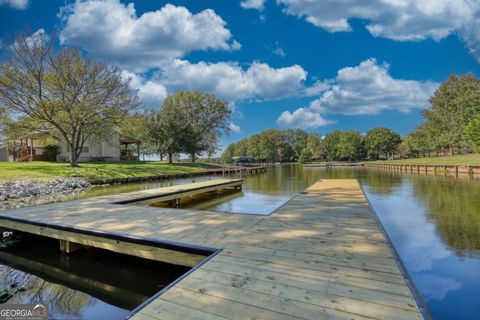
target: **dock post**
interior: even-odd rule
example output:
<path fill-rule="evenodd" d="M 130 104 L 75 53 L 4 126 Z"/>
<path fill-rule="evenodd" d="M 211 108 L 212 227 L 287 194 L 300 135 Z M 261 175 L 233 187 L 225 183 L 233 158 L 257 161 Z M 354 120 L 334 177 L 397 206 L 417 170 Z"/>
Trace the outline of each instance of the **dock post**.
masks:
<path fill-rule="evenodd" d="M 69 254 L 82 249 L 84 248 L 83 245 L 64 240 L 59 240 L 60 250 L 63 254 Z"/>

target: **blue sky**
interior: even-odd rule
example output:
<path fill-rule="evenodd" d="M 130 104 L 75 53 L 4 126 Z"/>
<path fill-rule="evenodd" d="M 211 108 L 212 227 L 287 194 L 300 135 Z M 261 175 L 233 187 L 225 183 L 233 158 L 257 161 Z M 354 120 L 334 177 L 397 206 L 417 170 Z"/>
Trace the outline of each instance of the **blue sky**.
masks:
<path fill-rule="evenodd" d="M 0 60 L 8 59 L 10 46 L 19 32 L 57 34 L 59 46 L 81 47 L 85 54 L 120 66 L 148 108 L 158 108 L 167 94 L 186 89 L 208 91 L 228 101 L 234 110 L 230 135 L 221 139 L 223 145 L 269 128 L 300 128 L 324 134 L 334 129 L 354 129 L 364 132 L 376 126 L 388 126 L 404 135 L 422 121 L 420 110 L 429 106 L 428 98 L 450 74 L 470 73 L 478 76 L 480 72 L 480 3 L 472 0 L 401 0 L 351 0 L 347 1 L 267 0 L 227 1 L 223 0 L 181 1 L 148 1 L 90 0 L 84 1 L 0 0 Z"/>

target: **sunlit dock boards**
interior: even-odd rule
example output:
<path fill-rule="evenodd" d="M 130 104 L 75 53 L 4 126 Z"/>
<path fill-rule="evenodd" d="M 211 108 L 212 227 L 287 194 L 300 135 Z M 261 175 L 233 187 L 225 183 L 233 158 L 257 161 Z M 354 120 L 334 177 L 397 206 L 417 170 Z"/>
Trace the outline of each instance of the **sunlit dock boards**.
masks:
<path fill-rule="evenodd" d="M 211 258 L 133 314 L 132 319 L 362 319 L 419 319 L 423 318 L 381 229 L 356 180 L 326 180 L 322 179 L 269 216 L 257 216 L 177 209 L 155 208 L 113 204 L 121 200 L 122 194 L 106 201 L 106 197 L 6 211 L 0 217 L 0 226 L 8 227 L 16 219 L 25 219 L 16 227 L 34 223 L 38 226 L 48 224 L 50 229 L 70 228 L 89 232 L 97 237 L 114 234 L 133 239 L 155 239 L 176 245 L 183 244 L 188 247 L 219 251 Z"/>

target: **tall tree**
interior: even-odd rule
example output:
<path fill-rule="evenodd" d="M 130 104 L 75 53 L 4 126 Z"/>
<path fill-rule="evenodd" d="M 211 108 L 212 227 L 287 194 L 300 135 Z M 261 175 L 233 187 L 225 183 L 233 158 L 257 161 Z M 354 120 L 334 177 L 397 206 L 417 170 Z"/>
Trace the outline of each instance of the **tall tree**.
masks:
<path fill-rule="evenodd" d="M 344 131 L 340 133 L 337 149 L 338 155 L 337 155 L 339 160 L 350 160 L 348 161 L 358 160 L 362 158 L 363 145 L 362 144 L 362 137 L 359 131 L 352 130 Z"/>
<path fill-rule="evenodd" d="M 223 132 L 228 132 L 231 113 L 230 109 L 225 101 L 217 98 L 214 95 L 201 92 L 191 91 L 182 91 L 166 98 L 164 102 L 163 108 L 177 108 L 179 113 L 180 118 L 185 122 L 181 125 L 185 128 L 179 137 L 182 151 L 190 156 L 192 162 L 196 161 L 196 156 L 205 151 L 211 150 L 212 142 L 216 142 Z"/>
<path fill-rule="evenodd" d="M 309 133 L 307 139 L 306 148 L 310 151 L 312 160 L 313 159 L 320 159 L 322 158 L 324 154 L 322 146 L 322 142 L 321 138 L 318 134 L 314 133 Z"/>
<path fill-rule="evenodd" d="M 164 154 L 168 156 L 169 163 L 172 163 L 175 154 L 183 151 L 183 144 L 187 130 L 191 130 L 187 122 L 185 112 L 180 104 L 170 103 L 171 97 L 168 96 L 158 114 L 154 115 L 147 127 L 149 137 L 157 147 L 157 151 L 160 156 Z"/>
<path fill-rule="evenodd" d="M 306 147 L 307 143 L 308 135 L 305 131 L 297 129 L 298 130 L 287 130 L 285 133 L 285 142 L 290 145 L 294 153 L 291 158 L 290 161 L 294 161 L 298 160 L 303 151 Z"/>
<path fill-rule="evenodd" d="M 331 161 L 338 160 L 339 156 L 338 146 L 339 144 L 341 133 L 339 130 L 335 130 L 325 135 L 325 136 L 322 142 L 323 151 L 324 151 L 325 158 L 327 161 Z"/>
<path fill-rule="evenodd" d="M 421 155 L 425 157 L 426 155 L 431 153 L 435 148 L 432 130 L 426 123 L 419 126 L 412 132 L 408 134 L 404 137 L 404 142 L 407 147 L 409 152 L 415 154 L 419 157 Z"/>
<path fill-rule="evenodd" d="M 237 144 L 233 143 L 229 145 L 222 154 L 221 159 L 222 162 L 226 163 L 230 163 L 234 160 L 232 159 L 235 155 L 235 151 L 236 145 Z"/>
<path fill-rule="evenodd" d="M 453 152 L 469 151 L 470 147 L 470 142 L 465 135 L 465 128 L 474 116 L 480 114 L 480 79 L 470 75 L 464 75 L 458 76 L 452 75 L 438 88 L 430 100 L 432 107 L 422 112 L 431 131 L 430 139 L 434 141 L 437 150 L 449 150 Z"/>
<path fill-rule="evenodd" d="M 364 138 L 364 145 L 366 153 L 368 159 L 375 160 L 384 157 L 384 158 L 388 157 L 388 154 L 394 152 L 397 146 L 401 141 L 400 135 L 387 128 L 383 127 L 378 127 L 367 132 Z"/>
<path fill-rule="evenodd" d="M 48 39 L 44 34 L 28 38 L 24 36 L 19 37 L 13 47 L 14 54 L 11 60 L 2 65 L 0 73 L 0 101 L 10 112 L 30 117 L 34 119 L 54 137 L 65 141 L 70 150 L 70 164 L 73 168 L 78 165 L 78 159 L 85 142 L 95 140 L 112 133 L 113 127 L 119 123 L 120 119 L 137 106 L 138 102 L 138 96 L 121 77 L 121 70 L 93 60 L 83 58 L 78 50 L 66 48 L 57 53 L 53 48 L 54 38 Z"/>
<path fill-rule="evenodd" d="M 467 137 L 474 146 L 475 150 L 480 153 L 480 114 L 479 114 L 472 119 L 467 126 L 466 125 L 465 132 Z"/>

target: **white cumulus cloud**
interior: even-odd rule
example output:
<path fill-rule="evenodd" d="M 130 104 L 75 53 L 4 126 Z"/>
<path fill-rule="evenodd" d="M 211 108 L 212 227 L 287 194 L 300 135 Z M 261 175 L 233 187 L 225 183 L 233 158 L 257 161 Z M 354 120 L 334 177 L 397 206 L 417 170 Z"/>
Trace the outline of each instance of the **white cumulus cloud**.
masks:
<path fill-rule="evenodd" d="M 184 7 L 167 4 L 159 10 L 147 12 L 138 17 L 133 3 L 123 4 L 118 0 L 90 0 L 78 1 L 63 8 L 60 13 L 64 25 L 59 36 L 61 44 L 79 46 L 95 56 L 115 62 L 128 70 L 138 72 L 157 67 L 164 61 L 179 58 L 195 50 L 236 50 L 240 48 L 240 44 L 233 39 L 231 33 L 226 27 L 226 22 L 210 8 L 194 14 Z"/>
<path fill-rule="evenodd" d="M 205 62 L 192 63 L 188 61 L 177 59 L 163 66 L 152 74 L 147 76 L 126 71 L 123 72 L 124 79 L 130 79 L 131 86 L 139 91 L 139 95 L 147 107 L 156 107 L 160 106 L 164 98 L 169 94 L 184 90 L 196 90 L 211 93 L 227 101 L 233 106 L 237 101 L 254 100 L 273 100 L 302 95 L 305 89 L 304 83 L 308 73 L 300 66 L 296 65 L 280 68 L 274 68 L 264 63 L 254 62 L 247 67 L 242 67 L 238 63 L 228 62 L 209 63 Z"/>
<path fill-rule="evenodd" d="M 237 125 L 231 122 L 229 124 L 229 128 L 232 132 L 236 133 L 240 133 L 241 131 L 240 126 Z"/>
<path fill-rule="evenodd" d="M 375 59 L 369 59 L 362 62 L 357 66 L 344 68 L 338 71 L 336 78 L 327 81 L 328 87 L 321 95 L 321 96 L 310 104 L 310 109 L 318 112 L 327 113 L 334 113 L 350 115 L 369 114 L 376 114 L 384 110 L 397 110 L 403 112 L 408 112 L 412 109 L 417 108 L 424 108 L 428 106 L 428 99 L 439 85 L 438 83 L 430 81 L 423 81 L 396 79 L 391 76 L 388 71 L 390 65 L 386 64 L 378 64 Z"/>
<path fill-rule="evenodd" d="M 7 5 L 13 8 L 17 9 L 22 10 L 27 8 L 29 4 L 29 0 L 0 0 L 0 5 Z"/>
<path fill-rule="evenodd" d="M 240 6 L 245 9 L 254 9 L 260 11 L 262 11 L 264 8 L 265 4 L 265 0 L 245 0 L 240 3 Z"/>
<path fill-rule="evenodd" d="M 438 41 L 454 33 L 459 35 L 467 44 L 471 52 L 479 59 L 480 37 L 478 26 L 480 15 L 480 1 L 474 0 L 347 0 L 322 1 L 300 0 L 277 0 L 278 4 L 282 5 L 285 13 L 299 17 L 304 17 L 309 22 L 330 32 L 351 31 L 352 27 L 350 23 L 350 19 L 363 19 L 368 21 L 366 27 L 371 34 L 378 37 L 383 37 L 399 41 L 421 40 L 431 38 Z"/>
<path fill-rule="evenodd" d="M 182 90 L 199 90 L 209 92 L 230 102 L 241 100 L 250 100 L 254 99 L 267 100 L 274 100 L 294 96 L 298 94 L 303 88 L 303 83 L 306 79 L 307 73 L 301 66 L 297 65 L 280 68 L 272 68 L 267 64 L 258 62 L 254 62 L 247 68 L 243 68 L 238 64 L 225 62 L 211 63 L 203 62 L 193 63 L 182 60 L 178 60 L 166 66 L 154 76 L 158 82 L 162 83 L 170 92 Z"/>
<path fill-rule="evenodd" d="M 299 108 L 292 113 L 285 111 L 281 114 L 277 120 L 278 124 L 283 127 L 303 129 L 314 128 L 325 126 L 335 122 L 330 120 L 325 119 L 318 113 L 310 111 L 308 108 Z"/>
<path fill-rule="evenodd" d="M 157 83 L 153 81 L 143 78 L 140 76 L 133 73 L 127 71 L 123 71 L 122 76 L 124 80 L 129 80 L 132 88 L 138 91 L 139 96 L 146 107 L 157 108 L 161 106 L 163 102 L 167 95 L 167 90 L 161 83 Z"/>
<path fill-rule="evenodd" d="M 321 115 L 330 114 L 357 115 L 374 115 L 386 110 L 396 110 L 402 112 L 407 112 L 417 108 L 424 108 L 428 106 L 428 100 L 440 84 L 432 81 L 423 81 L 396 79 L 389 74 L 389 64 L 378 64 L 374 58 L 362 62 L 357 66 L 340 69 L 335 78 L 322 81 L 305 90 L 307 95 L 318 93 L 319 97 L 310 103 L 307 108 L 300 108 L 292 113 L 284 111 L 277 120 L 280 125 L 300 127 L 303 125 L 311 127 L 328 124 Z"/>

